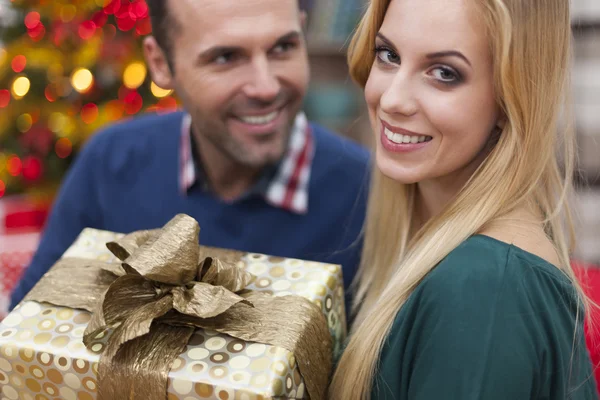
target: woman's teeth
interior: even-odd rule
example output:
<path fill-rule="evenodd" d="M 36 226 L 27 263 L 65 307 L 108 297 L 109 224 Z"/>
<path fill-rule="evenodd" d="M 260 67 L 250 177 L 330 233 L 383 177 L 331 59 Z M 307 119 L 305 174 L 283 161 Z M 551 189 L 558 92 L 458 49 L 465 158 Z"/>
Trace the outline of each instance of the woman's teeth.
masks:
<path fill-rule="evenodd" d="M 270 113 L 263 116 L 243 116 L 238 117 L 242 122 L 253 125 L 262 125 L 267 124 L 275 120 L 279 113 L 279 111 L 275 111 Z"/>
<path fill-rule="evenodd" d="M 389 129 L 385 128 L 384 131 L 387 138 L 391 141 L 397 144 L 420 143 L 431 140 L 433 138 L 429 136 L 417 135 L 413 136 L 400 134 L 391 132 Z"/>

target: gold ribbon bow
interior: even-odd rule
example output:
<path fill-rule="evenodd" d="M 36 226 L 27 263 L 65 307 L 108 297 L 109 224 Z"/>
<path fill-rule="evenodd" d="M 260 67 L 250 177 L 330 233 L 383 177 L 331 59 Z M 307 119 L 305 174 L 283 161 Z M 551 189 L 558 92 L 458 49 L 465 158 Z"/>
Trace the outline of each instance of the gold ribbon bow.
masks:
<path fill-rule="evenodd" d="M 94 338 L 109 330 L 113 331 L 101 356 L 98 374 L 98 399 L 119 399 L 162 400 L 166 398 L 169 371 L 173 362 L 185 349 L 196 328 L 210 329 L 239 339 L 282 347 L 294 353 L 308 392 L 313 400 L 325 399 L 332 360 L 331 338 L 325 318 L 317 305 L 299 296 L 275 297 L 264 293 L 244 290 L 255 277 L 237 266 L 209 257 L 202 259 L 198 243 L 200 228 L 194 219 L 185 215 L 178 215 L 160 230 L 135 232 L 107 245 L 110 251 L 122 261 L 121 265 L 76 258 L 63 258 L 47 273 L 25 299 L 87 310 L 93 313 L 84 335 L 84 344 L 89 347 Z"/>

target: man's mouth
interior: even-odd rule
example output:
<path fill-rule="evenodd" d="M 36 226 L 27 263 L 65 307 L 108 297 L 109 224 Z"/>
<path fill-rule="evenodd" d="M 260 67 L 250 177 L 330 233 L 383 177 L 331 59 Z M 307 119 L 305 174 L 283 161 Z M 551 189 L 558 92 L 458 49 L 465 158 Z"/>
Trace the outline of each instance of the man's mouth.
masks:
<path fill-rule="evenodd" d="M 235 116 L 242 122 L 251 125 L 264 125 L 274 121 L 278 116 L 281 111 L 280 109 L 266 114 L 261 115 L 243 116 Z"/>

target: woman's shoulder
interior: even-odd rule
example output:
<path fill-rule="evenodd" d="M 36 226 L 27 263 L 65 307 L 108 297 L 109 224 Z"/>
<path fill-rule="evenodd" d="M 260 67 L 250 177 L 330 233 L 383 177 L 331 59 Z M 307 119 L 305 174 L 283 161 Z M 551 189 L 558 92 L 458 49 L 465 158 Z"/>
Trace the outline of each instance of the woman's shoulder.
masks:
<path fill-rule="evenodd" d="M 484 235 L 474 235 L 465 241 L 445 257 L 438 265 L 423 281 L 419 289 L 422 292 L 433 294 L 444 302 L 446 297 L 452 297 L 456 301 L 464 300 L 469 302 L 472 294 L 481 297 L 492 297 L 496 298 L 504 296 L 527 298 L 531 299 L 535 297 L 547 298 L 550 291 L 554 294 L 558 288 L 564 294 L 566 289 L 569 296 L 574 295 L 574 288 L 568 277 L 556 266 L 544 259 L 515 245 Z"/>

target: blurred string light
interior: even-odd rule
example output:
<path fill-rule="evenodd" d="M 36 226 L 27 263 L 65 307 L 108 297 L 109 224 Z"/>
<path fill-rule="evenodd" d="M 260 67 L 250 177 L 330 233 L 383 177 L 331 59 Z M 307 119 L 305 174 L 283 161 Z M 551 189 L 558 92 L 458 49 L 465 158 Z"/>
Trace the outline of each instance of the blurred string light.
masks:
<path fill-rule="evenodd" d="M 33 122 L 33 119 L 31 115 L 27 113 L 26 113 L 24 114 L 23 114 L 18 117 L 16 122 L 17 128 L 20 132 L 24 133 L 30 130 L 32 126 Z"/>
<path fill-rule="evenodd" d="M 147 70 L 145 64 L 138 62 L 133 62 L 126 67 L 123 76 L 123 81 L 125 86 L 129 89 L 136 89 L 140 87 L 144 82 L 146 78 L 147 74 Z"/>
<path fill-rule="evenodd" d="M 9 91 L 5 89 L 1 90 L 0 91 L 0 108 L 4 108 L 8 106 L 10 102 L 11 95 Z"/>
<path fill-rule="evenodd" d="M 15 177 L 21 174 L 22 168 L 22 162 L 21 160 L 18 156 L 14 155 L 8 158 L 6 170 L 11 176 Z"/>
<path fill-rule="evenodd" d="M 67 138 L 61 138 L 56 142 L 55 147 L 55 152 L 59 158 L 66 158 L 71 154 L 72 150 L 72 145 L 71 141 Z"/>
<path fill-rule="evenodd" d="M 158 98 L 163 98 L 168 96 L 172 94 L 174 90 L 170 90 L 164 89 L 160 87 L 153 82 L 151 82 L 151 86 L 150 88 L 153 95 Z"/>
<path fill-rule="evenodd" d="M 91 124 L 95 122 L 98 117 L 99 113 L 99 110 L 97 105 L 92 103 L 88 103 L 82 107 L 81 114 L 81 118 L 85 124 Z"/>
<path fill-rule="evenodd" d="M 48 126 L 51 131 L 55 133 L 61 132 L 65 127 L 67 123 L 67 118 L 63 113 L 57 112 L 55 112 L 50 115 L 48 122 Z"/>
<path fill-rule="evenodd" d="M 71 83 L 73 87 L 76 91 L 80 93 L 84 93 L 88 92 L 91 88 L 94 82 L 93 74 L 89 70 L 85 68 L 79 68 L 72 73 L 71 79 Z"/>
<path fill-rule="evenodd" d="M 16 99 L 20 99 L 27 95 L 30 89 L 31 85 L 30 81 L 27 77 L 23 76 L 19 76 L 13 81 L 12 88 L 12 94 Z"/>
<path fill-rule="evenodd" d="M 77 9 L 74 5 L 68 4 L 62 6 L 59 13 L 60 17 L 60 19 L 63 23 L 67 23 L 72 21 L 75 17 L 77 13 Z"/>
<path fill-rule="evenodd" d="M 0 155 L 0 197 L 6 193 L 12 193 L 15 184 L 18 191 L 24 190 L 19 181 L 32 182 L 45 177 L 55 181 L 57 172 L 61 173 L 65 162 L 51 165 L 50 156 L 66 159 L 73 155 L 76 146 L 85 141 L 100 126 L 140 112 L 144 109 L 155 112 L 166 112 L 177 108 L 178 104 L 171 90 L 161 88 L 149 79 L 148 69 L 133 43 L 137 37 L 152 33 L 148 5 L 142 0 L 39 1 L 30 3 L 22 0 L 12 0 L 16 8 L 23 9 L 22 18 L 13 22 L 21 25 L 22 36 L 0 47 L 0 72 L 9 74 L 0 91 L 0 131 L 9 133 L 14 148 L 5 148 Z M 107 93 L 120 85 L 118 93 Z M 39 46 L 46 51 L 31 51 Z M 26 97 L 26 102 L 15 102 Z M 120 32 L 130 32 L 129 37 Z"/>
<path fill-rule="evenodd" d="M 27 63 L 27 60 L 25 56 L 21 55 L 16 55 L 13 59 L 11 64 L 13 71 L 17 73 L 21 73 L 26 67 Z"/>

